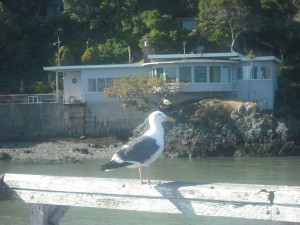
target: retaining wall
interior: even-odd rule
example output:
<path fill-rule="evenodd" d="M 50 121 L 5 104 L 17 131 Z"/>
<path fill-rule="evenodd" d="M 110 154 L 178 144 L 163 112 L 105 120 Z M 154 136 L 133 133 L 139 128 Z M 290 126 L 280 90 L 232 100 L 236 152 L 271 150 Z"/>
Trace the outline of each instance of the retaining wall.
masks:
<path fill-rule="evenodd" d="M 136 111 L 133 109 L 127 109 L 125 110 L 120 107 L 120 103 L 112 102 L 114 103 L 100 103 L 76 105 L 64 105 L 60 103 L 20 104 L 0 104 L 0 139 L 25 139 L 51 137 L 79 137 L 83 135 L 90 137 L 113 135 L 129 135 L 130 131 L 146 118 L 147 115 Z"/>

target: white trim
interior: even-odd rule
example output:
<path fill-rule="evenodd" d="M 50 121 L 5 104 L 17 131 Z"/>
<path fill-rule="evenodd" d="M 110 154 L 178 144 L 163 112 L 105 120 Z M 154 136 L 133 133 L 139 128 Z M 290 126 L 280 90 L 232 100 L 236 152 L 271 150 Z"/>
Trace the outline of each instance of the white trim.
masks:
<path fill-rule="evenodd" d="M 186 62 L 190 59 L 203 59 L 210 60 L 208 59 L 215 60 L 213 59 L 218 60 L 226 59 L 230 61 L 230 62 L 235 61 L 249 61 L 249 59 L 245 56 L 239 53 L 233 52 L 235 53 L 212 53 L 182 54 L 176 54 L 156 55 L 149 55 L 148 58 L 152 60 L 157 61 L 156 63 L 165 63 L 161 60 L 182 60 L 182 62 Z M 281 60 L 274 56 L 258 56 L 253 59 L 253 61 L 274 61 L 278 63 L 282 63 L 282 60 Z M 150 63 L 149 63 L 147 64 L 152 64 Z"/>
<path fill-rule="evenodd" d="M 43 67 L 44 70 L 49 71 L 61 71 L 74 70 L 91 69 L 96 69 L 113 68 L 140 68 L 144 66 L 141 64 L 106 64 L 104 65 L 85 65 L 67 66 L 63 66 L 47 67 Z"/>
<path fill-rule="evenodd" d="M 233 52 L 235 53 L 206 53 L 188 54 L 173 54 L 155 55 L 148 55 L 148 58 L 151 59 L 155 60 L 164 59 L 178 59 L 197 58 L 227 58 L 236 57 L 241 58 L 246 56 L 241 55 L 243 54 Z"/>

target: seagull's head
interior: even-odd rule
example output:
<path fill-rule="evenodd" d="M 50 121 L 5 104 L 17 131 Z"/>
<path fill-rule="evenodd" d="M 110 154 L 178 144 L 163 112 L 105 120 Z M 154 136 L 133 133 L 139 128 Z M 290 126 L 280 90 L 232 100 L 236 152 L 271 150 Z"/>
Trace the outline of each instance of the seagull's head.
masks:
<path fill-rule="evenodd" d="M 175 119 L 164 114 L 164 113 L 160 111 L 156 111 L 152 113 L 151 113 L 149 117 L 149 122 L 151 127 L 152 124 L 160 124 L 167 121 L 170 122 L 175 122 Z"/>

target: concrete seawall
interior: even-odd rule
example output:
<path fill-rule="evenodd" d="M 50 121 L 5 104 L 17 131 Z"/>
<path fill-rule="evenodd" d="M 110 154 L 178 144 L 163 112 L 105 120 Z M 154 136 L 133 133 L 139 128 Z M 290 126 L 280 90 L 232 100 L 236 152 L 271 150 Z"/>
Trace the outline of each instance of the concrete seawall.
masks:
<path fill-rule="evenodd" d="M 125 110 L 120 107 L 120 103 L 112 102 L 114 103 L 105 103 L 74 105 L 64 105 L 60 103 L 20 104 L 0 104 L 0 139 L 26 139 L 52 137 L 78 137 L 82 135 L 91 137 L 112 135 L 110 134 L 124 135 L 129 134 L 130 130 L 136 126 L 145 119 L 147 115 L 137 112 L 133 109 L 127 109 Z"/>

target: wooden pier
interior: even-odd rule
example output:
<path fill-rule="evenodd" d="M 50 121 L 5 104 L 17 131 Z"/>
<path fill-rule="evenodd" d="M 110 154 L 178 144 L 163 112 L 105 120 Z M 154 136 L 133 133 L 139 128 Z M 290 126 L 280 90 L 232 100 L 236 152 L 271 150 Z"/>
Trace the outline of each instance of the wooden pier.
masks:
<path fill-rule="evenodd" d="M 268 224 L 300 224 L 300 187 L 294 186 L 261 185 L 243 184 L 215 183 L 178 182 L 174 181 L 153 181 L 153 185 L 141 185 L 138 180 L 97 178 L 87 177 L 73 177 L 51 176 L 19 174 L 6 174 L 0 176 L 0 200 L 8 200 L 19 201 L 32 204 L 31 211 L 31 225 L 47 225 L 45 224 L 57 225 L 69 206 L 73 206 L 142 211 L 162 213 L 191 214 L 191 215 L 231 217 L 235 218 L 256 219 L 270 221 Z"/>

